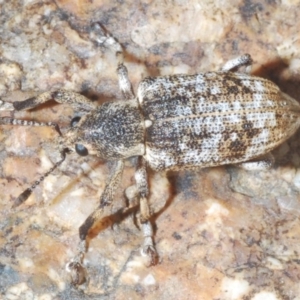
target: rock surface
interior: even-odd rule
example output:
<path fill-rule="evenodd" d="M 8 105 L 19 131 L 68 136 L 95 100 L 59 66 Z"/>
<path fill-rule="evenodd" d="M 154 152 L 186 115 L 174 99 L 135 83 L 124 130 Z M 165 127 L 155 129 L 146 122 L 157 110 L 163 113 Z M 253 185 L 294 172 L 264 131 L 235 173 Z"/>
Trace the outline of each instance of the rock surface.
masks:
<path fill-rule="evenodd" d="M 85 259 L 89 280 L 87 284 L 77 289 L 70 284 L 64 265 L 74 256 L 78 239 L 78 228 L 96 206 L 112 166 L 94 157 L 69 156 L 65 163 L 45 180 L 22 206 L 13 209 L 12 205 L 15 198 L 60 158 L 51 140 L 57 135 L 51 128 L 36 128 L 1 126 L 0 137 L 0 298 L 7 299 L 214 299 L 222 300 L 251 299 L 300 299 L 300 268 L 299 264 L 300 242 L 300 159 L 299 155 L 300 137 L 298 133 L 274 152 L 276 164 L 270 171 L 252 172 L 230 167 L 174 172 L 167 174 L 150 173 L 151 200 L 156 231 L 155 239 L 160 258 L 159 265 L 147 268 L 140 252 L 141 234 L 132 215 L 103 230 L 95 230 L 90 234 L 89 249 Z M 97 47 L 87 38 L 86 29 L 90 22 L 99 22 L 118 39 L 125 49 L 125 61 L 135 90 L 142 77 L 180 73 L 191 74 L 202 71 L 218 70 L 228 59 L 250 52 L 254 60 L 253 73 L 272 80 L 285 92 L 300 101 L 300 74 L 299 1 L 190 1 L 70 1 L 13 0 L 0 2 L 0 98 L 9 101 L 22 100 L 45 91 L 62 88 L 79 92 L 101 102 L 122 98 L 117 82 L 115 54 L 107 49 Z M 68 126 L 73 114 L 72 108 L 51 102 L 29 112 L 4 113 L 0 115 L 43 121 L 54 121 L 61 125 L 62 130 Z M 113 214 L 126 205 L 123 190 L 133 182 L 133 161 L 128 161 L 122 183 L 112 210 Z"/>

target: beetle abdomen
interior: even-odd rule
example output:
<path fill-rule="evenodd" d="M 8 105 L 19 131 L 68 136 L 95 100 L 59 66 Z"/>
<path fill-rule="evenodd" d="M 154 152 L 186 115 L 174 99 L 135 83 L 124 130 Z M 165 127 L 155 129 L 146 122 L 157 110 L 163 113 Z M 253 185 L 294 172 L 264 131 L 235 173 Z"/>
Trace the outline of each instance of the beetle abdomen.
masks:
<path fill-rule="evenodd" d="M 300 127 L 300 106 L 296 101 L 281 92 L 276 85 L 265 79 L 244 74 L 225 72 L 210 72 L 190 76 L 180 75 L 165 77 L 147 78 L 140 83 L 138 91 L 138 97 L 145 119 L 151 121 L 146 129 L 146 152 L 145 156 L 150 166 L 156 170 L 170 169 L 186 167 L 205 167 L 242 162 L 258 157 L 269 152 L 288 138 Z"/>

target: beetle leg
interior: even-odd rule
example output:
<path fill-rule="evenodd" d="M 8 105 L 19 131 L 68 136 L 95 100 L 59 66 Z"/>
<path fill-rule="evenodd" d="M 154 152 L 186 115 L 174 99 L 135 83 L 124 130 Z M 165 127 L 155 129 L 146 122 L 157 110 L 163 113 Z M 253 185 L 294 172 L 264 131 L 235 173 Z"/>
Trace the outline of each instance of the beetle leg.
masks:
<path fill-rule="evenodd" d="M 112 204 L 114 195 L 117 188 L 121 179 L 122 174 L 124 166 L 124 162 L 121 160 L 119 160 L 111 177 L 109 181 L 106 185 L 100 199 L 100 204 L 98 208 L 91 214 L 88 217 L 82 225 L 80 226 L 79 231 L 80 242 L 78 250 L 78 253 L 72 261 L 68 263 L 66 267 L 67 271 L 71 273 L 72 281 L 73 285 L 79 285 L 85 282 L 85 278 L 84 272 L 84 267 L 82 266 L 84 255 L 87 249 L 86 243 L 86 239 L 89 231 L 92 227 L 106 216 L 106 212 L 105 208 L 107 208 Z"/>
<path fill-rule="evenodd" d="M 14 109 L 13 105 L 12 103 L 0 100 L 0 111 L 13 111 Z"/>
<path fill-rule="evenodd" d="M 232 59 L 225 63 L 225 65 L 220 70 L 226 72 L 233 71 L 233 69 L 245 66 L 249 68 L 246 68 L 246 73 L 250 73 L 251 69 L 252 68 L 250 68 L 253 61 L 250 55 L 249 54 L 245 54 L 233 59 Z"/>
<path fill-rule="evenodd" d="M 132 185 L 126 189 L 125 194 L 129 202 L 129 208 L 136 205 L 136 200 L 139 199 L 140 205 L 140 221 L 144 239 L 143 244 L 142 251 L 142 255 L 148 256 L 149 260 L 148 265 L 152 265 L 156 264 L 157 260 L 157 253 L 153 241 L 153 227 L 151 222 L 146 218 L 150 218 L 149 208 L 146 197 L 140 198 L 140 193 L 138 190 L 137 185 Z"/>
<path fill-rule="evenodd" d="M 143 157 L 139 157 L 139 164 L 135 174 L 135 177 L 137 188 L 139 194 L 140 210 L 140 221 L 142 225 L 142 229 L 144 238 L 144 241 L 142 250 L 142 254 L 148 256 L 150 260 L 149 264 L 152 265 L 156 264 L 158 256 L 153 242 L 153 227 L 149 219 L 150 219 L 151 215 L 149 206 L 147 198 L 149 193 L 147 178 L 146 162 Z"/>
<path fill-rule="evenodd" d="M 122 49 L 120 45 L 120 47 L 121 51 L 116 52 L 116 54 L 118 62 L 117 73 L 118 75 L 119 87 L 122 92 L 126 100 L 132 99 L 134 98 L 134 94 L 132 86 L 130 80 L 128 76 L 128 72 L 127 68 L 124 64 L 124 54 Z"/>
<path fill-rule="evenodd" d="M 128 76 L 128 71 L 126 67 L 123 63 L 122 58 L 123 58 L 123 54 L 118 54 L 122 57 L 119 61 L 117 69 L 118 76 L 119 82 L 119 86 L 126 100 L 127 99 L 133 99 L 134 97 L 134 95 L 131 83 Z"/>
<path fill-rule="evenodd" d="M 146 162 L 144 158 L 143 157 L 139 157 L 138 161 L 138 165 L 137 169 L 135 173 L 135 179 L 138 192 L 139 196 L 140 210 L 141 215 L 140 220 L 142 224 L 146 222 L 147 222 L 150 217 L 150 211 L 147 199 L 149 192 L 147 177 Z"/>
<path fill-rule="evenodd" d="M 237 164 L 236 165 L 246 170 L 250 170 L 250 171 L 254 170 L 258 171 L 263 170 L 267 170 L 271 168 L 274 163 L 274 158 L 272 154 L 270 153 L 267 154 L 263 156 L 258 159 L 245 162 Z"/>
<path fill-rule="evenodd" d="M 155 247 L 153 241 L 153 226 L 149 220 L 142 224 L 142 228 L 144 240 L 143 245 L 142 251 L 142 255 L 147 256 L 148 260 L 149 258 L 148 265 L 150 265 L 148 266 L 157 264 L 158 259 L 158 255 Z"/>
<path fill-rule="evenodd" d="M 134 184 L 126 188 L 125 193 L 126 198 L 129 200 L 129 208 L 130 208 L 138 204 L 138 200 L 139 192 L 138 192 L 136 184 Z"/>
<path fill-rule="evenodd" d="M 122 47 L 118 41 L 111 34 L 107 32 L 105 28 L 103 27 L 98 23 L 93 23 L 90 27 L 90 31 L 89 35 L 90 39 L 94 41 L 98 46 L 111 49 L 113 51 L 117 54 L 123 52 Z"/>
<path fill-rule="evenodd" d="M 88 111 L 92 110 L 96 108 L 96 104 L 87 98 L 77 93 L 69 91 L 61 90 L 63 89 L 52 92 L 46 92 L 34 97 L 32 97 L 22 101 L 16 101 L 11 103 L 14 109 L 19 111 L 20 110 L 24 110 L 31 109 L 52 99 L 59 103 L 67 104 L 71 105 L 74 109 L 79 111 L 83 110 Z M 3 100 L 2 103 L 6 103 Z"/>
<path fill-rule="evenodd" d="M 91 26 L 90 38 L 94 41 L 99 45 L 110 49 L 114 51 L 116 55 L 118 61 L 117 74 L 118 74 L 119 86 L 123 94 L 126 99 L 133 99 L 134 95 L 131 83 L 128 76 L 128 72 L 123 62 L 124 60 L 124 55 L 122 47 L 118 41 L 110 34 L 100 25 L 100 24 L 96 23 Z"/>

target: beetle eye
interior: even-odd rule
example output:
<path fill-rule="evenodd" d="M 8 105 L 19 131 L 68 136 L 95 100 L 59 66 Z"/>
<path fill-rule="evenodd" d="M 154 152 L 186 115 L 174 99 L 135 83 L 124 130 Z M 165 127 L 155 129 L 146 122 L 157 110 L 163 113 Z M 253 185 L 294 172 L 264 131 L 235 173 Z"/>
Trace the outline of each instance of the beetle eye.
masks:
<path fill-rule="evenodd" d="M 75 117 L 71 120 L 70 125 L 72 127 L 76 126 L 76 125 L 80 120 L 81 118 L 78 116 Z"/>
<path fill-rule="evenodd" d="M 75 150 L 77 153 L 78 154 L 81 156 L 86 156 L 88 155 L 88 151 L 86 147 L 85 147 L 81 144 L 75 144 Z"/>

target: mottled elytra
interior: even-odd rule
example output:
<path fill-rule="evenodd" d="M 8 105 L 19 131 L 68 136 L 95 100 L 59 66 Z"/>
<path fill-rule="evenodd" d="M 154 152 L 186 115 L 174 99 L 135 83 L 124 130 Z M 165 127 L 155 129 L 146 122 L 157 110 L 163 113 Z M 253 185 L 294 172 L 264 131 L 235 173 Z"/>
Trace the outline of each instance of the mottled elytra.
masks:
<path fill-rule="evenodd" d="M 108 45 L 116 52 L 119 61 L 117 70 L 120 88 L 125 99 L 100 105 L 79 94 L 64 90 L 50 91 L 24 101 L 9 103 L 1 101 L 1 110 L 26 110 L 37 106 L 51 99 L 58 102 L 71 105 L 75 110 L 87 113 L 80 118 L 76 117 L 70 122 L 70 127 L 62 137 L 56 123 L 41 123 L 30 121 L 23 121 L 5 117 L 0 119 L 0 124 L 6 124 L 26 126 L 53 126 L 59 133 L 55 141 L 62 157 L 55 165 L 30 187 L 25 190 L 15 201 L 15 205 L 19 205 L 29 197 L 32 191 L 48 175 L 64 161 L 68 153 L 76 151 L 80 155 L 95 155 L 102 159 L 116 161 L 115 168 L 101 196 L 99 205 L 80 227 L 78 253 L 71 262 L 67 264 L 67 270 L 71 272 L 73 283 L 78 286 L 85 281 L 85 273 L 83 261 L 86 250 L 86 239 L 90 229 L 107 215 L 105 208 L 111 205 L 124 167 L 124 160 L 130 157 L 138 157 L 135 175 L 135 184 L 126 195 L 130 198 L 139 198 L 140 220 L 144 240 L 141 252 L 148 256 L 151 264 L 157 263 L 157 255 L 153 240 L 153 228 L 149 220 L 151 213 L 147 200 L 148 195 L 147 168 L 151 168 L 156 171 L 208 167 L 230 164 L 238 164 L 248 168 L 265 168 L 270 166 L 272 162 L 271 151 L 291 136 L 300 126 L 300 106 L 296 101 L 284 93 L 273 83 L 268 80 L 244 73 L 232 72 L 238 67 L 251 65 L 252 60 L 248 53 L 226 63 L 220 71 L 187 75 L 176 75 L 146 78 L 139 83 L 136 97 L 133 92 L 126 68 L 123 63 L 123 55 L 121 45 L 97 24 L 91 26 L 91 38 L 100 45 Z"/>

